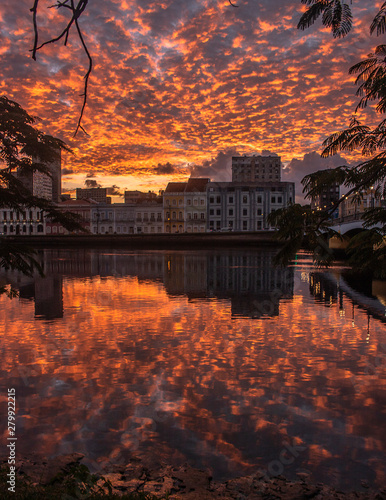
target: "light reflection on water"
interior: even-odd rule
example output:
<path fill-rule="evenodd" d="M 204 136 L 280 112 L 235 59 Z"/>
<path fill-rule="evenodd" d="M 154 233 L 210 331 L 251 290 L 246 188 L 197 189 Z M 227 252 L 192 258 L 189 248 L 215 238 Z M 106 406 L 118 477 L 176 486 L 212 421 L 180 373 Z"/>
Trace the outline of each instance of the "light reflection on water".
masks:
<path fill-rule="evenodd" d="M 385 378 L 386 354 L 384 293 L 375 297 L 357 290 L 339 267 L 324 272 L 313 268 L 306 256 L 290 269 L 273 268 L 270 251 L 178 252 L 46 251 L 40 255 L 48 277 L 32 279 L 9 274 L 1 276 L 20 290 L 20 299 L 0 297 L 2 342 L 1 361 L 3 400 L 7 387 L 16 387 L 17 407 L 18 453 L 33 451 L 49 456 L 73 452 L 83 452 L 90 461 L 124 462 L 131 455 L 212 469 L 215 478 L 226 478 L 260 469 L 293 477 L 299 469 L 311 471 L 313 480 L 333 483 L 340 488 L 359 487 L 361 479 L 380 487 L 385 481 Z M 287 444 L 299 446 L 292 455 Z"/>

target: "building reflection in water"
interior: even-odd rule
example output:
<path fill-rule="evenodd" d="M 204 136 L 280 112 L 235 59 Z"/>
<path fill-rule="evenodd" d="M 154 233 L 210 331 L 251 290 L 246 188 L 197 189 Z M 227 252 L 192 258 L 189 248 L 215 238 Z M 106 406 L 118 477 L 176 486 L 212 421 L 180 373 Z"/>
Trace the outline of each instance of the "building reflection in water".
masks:
<path fill-rule="evenodd" d="M 375 300 L 362 298 L 334 271 L 323 273 L 311 268 L 280 269 L 272 267 L 272 252 L 222 252 L 148 252 L 46 251 L 39 253 L 47 277 L 32 281 L 8 272 L 0 277 L 20 290 L 20 300 L 0 296 L 2 343 L 0 371 L 7 387 L 16 387 L 18 405 L 19 453 L 27 453 L 32 449 L 46 455 L 79 451 L 92 460 L 125 461 L 133 454 L 155 457 L 176 464 L 187 461 L 194 466 L 211 468 L 215 476 L 225 478 L 267 467 L 270 462 L 277 461 L 285 443 L 302 445 L 302 452 L 282 473 L 292 478 L 300 467 L 311 471 L 314 479 L 329 482 L 343 488 L 359 486 L 362 479 L 379 486 L 385 481 L 384 470 L 386 442 L 384 432 L 385 408 L 385 367 L 374 360 L 382 358 L 384 322 L 377 317 Z M 376 369 L 366 370 L 369 362 Z M 355 322 L 350 314 L 355 309 Z"/>

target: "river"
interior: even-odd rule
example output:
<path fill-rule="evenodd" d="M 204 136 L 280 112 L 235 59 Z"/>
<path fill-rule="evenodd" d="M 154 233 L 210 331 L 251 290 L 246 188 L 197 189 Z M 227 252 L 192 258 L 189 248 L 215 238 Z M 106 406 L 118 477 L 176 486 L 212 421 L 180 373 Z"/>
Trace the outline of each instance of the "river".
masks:
<path fill-rule="evenodd" d="M 83 250 L 40 250 L 39 257 L 45 270 L 45 277 L 28 278 L 15 273 L 0 273 L 0 284 L 10 284 L 19 291 L 19 298 L 0 297 L 1 365 L 1 400 L 6 401 L 7 388 L 16 388 L 17 432 L 17 454 L 34 452 L 50 458 L 63 453 L 81 452 L 92 471 L 107 463 L 124 463 L 132 454 L 177 465 L 187 462 L 194 467 L 211 469 L 215 479 L 225 479 L 261 470 L 271 476 L 282 474 L 291 479 L 304 470 L 314 479 L 342 489 L 360 488 L 362 480 L 377 488 L 385 484 L 386 442 L 386 392 L 385 283 L 368 283 L 351 278 L 343 264 L 326 270 L 317 269 L 303 252 L 289 268 L 274 268 L 272 250 L 196 251 Z M 7 434 L 2 425 L 3 443 Z"/>

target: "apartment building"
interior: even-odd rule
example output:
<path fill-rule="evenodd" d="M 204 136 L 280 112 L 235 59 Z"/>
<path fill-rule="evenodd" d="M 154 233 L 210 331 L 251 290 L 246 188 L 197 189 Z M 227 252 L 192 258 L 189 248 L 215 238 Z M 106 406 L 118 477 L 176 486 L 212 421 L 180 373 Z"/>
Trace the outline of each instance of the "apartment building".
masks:
<path fill-rule="evenodd" d="M 267 215 L 272 211 L 286 206 L 294 202 L 295 196 L 295 185 L 291 182 L 276 182 L 254 183 L 242 184 L 230 182 L 211 182 L 207 184 L 207 229 L 217 231 L 223 230 L 244 231 L 253 231 L 268 230 L 272 229 L 267 222 Z"/>
<path fill-rule="evenodd" d="M 242 156 L 236 156 L 232 157 L 232 182 L 246 183 L 267 182 L 271 181 L 274 182 L 281 182 L 281 157 L 274 155 L 266 156 L 256 155 L 250 156 L 244 155 Z"/>

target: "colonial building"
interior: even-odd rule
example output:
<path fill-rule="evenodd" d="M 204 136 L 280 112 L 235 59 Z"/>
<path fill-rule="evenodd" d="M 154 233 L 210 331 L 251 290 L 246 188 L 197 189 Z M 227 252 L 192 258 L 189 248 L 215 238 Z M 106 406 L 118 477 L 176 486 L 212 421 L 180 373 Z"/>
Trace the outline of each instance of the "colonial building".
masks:
<path fill-rule="evenodd" d="M 157 199 L 152 201 L 145 201 L 141 203 L 137 203 L 135 207 L 135 233 L 144 234 L 164 233 L 164 219 L 163 217 L 164 213 L 163 209 L 162 198 Z"/>
<path fill-rule="evenodd" d="M 164 221 L 164 232 L 169 233 L 181 233 L 185 231 L 184 202 L 184 195 L 187 182 L 169 182 L 164 192 L 163 199 Z"/>
<path fill-rule="evenodd" d="M 206 231 L 207 207 L 207 203 L 206 186 L 210 180 L 209 178 L 190 178 L 187 183 L 184 191 L 185 197 L 184 196 L 185 219 L 185 231 L 194 233 Z"/>
<path fill-rule="evenodd" d="M 207 223 L 208 230 L 213 230 L 256 231 L 272 229 L 267 222 L 267 215 L 272 211 L 286 206 L 294 202 L 295 196 L 295 188 L 294 183 L 288 182 L 276 182 L 254 183 L 242 184 L 230 182 L 211 182 L 207 184 Z"/>
<path fill-rule="evenodd" d="M 80 200 L 70 199 L 57 204 L 58 209 L 64 212 L 71 212 L 76 214 L 80 216 L 80 222 L 86 231 L 91 232 L 91 211 L 93 207 L 98 204 L 93 200 Z M 69 231 L 63 227 L 60 223 L 51 221 L 50 219 L 46 219 L 46 235 L 69 234 Z M 75 233 L 81 233 L 81 231 L 75 231 Z"/>
<path fill-rule="evenodd" d="M 92 234 L 133 234 L 135 225 L 135 207 L 122 203 L 111 204 L 105 203 L 98 203 L 92 208 L 91 215 L 92 224 L 91 227 Z"/>
<path fill-rule="evenodd" d="M 0 211 L 2 222 L 0 233 L 7 235 L 27 235 L 46 234 L 46 220 L 43 211 L 34 207 L 19 211 L 4 207 Z"/>
<path fill-rule="evenodd" d="M 264 181 L 268 181 L 277 182 L 281 180 L 281 158 L 275 155 L 265 156 L 254 155 L 250 156 L 245 155 L 243 156 L 236 156 L 232 157 L 232 182 L 248 183 L 252 182 L 252 183 Z"/>

